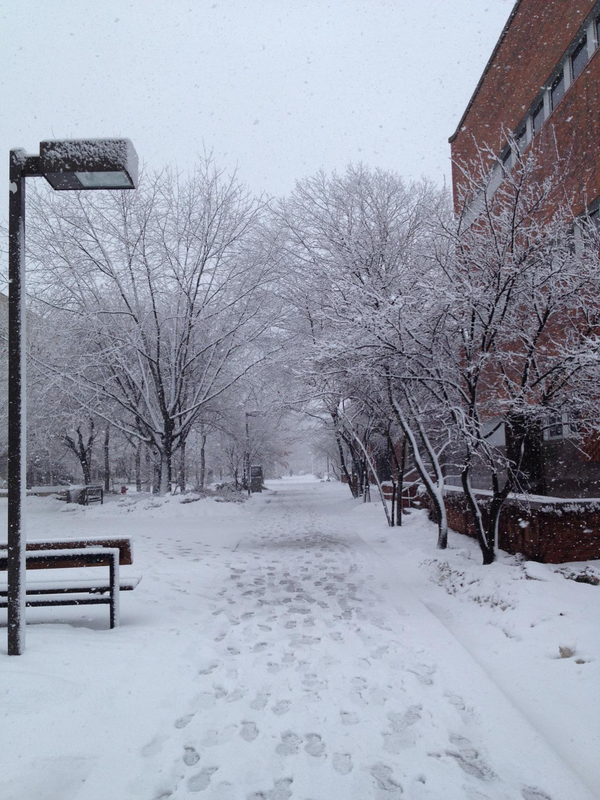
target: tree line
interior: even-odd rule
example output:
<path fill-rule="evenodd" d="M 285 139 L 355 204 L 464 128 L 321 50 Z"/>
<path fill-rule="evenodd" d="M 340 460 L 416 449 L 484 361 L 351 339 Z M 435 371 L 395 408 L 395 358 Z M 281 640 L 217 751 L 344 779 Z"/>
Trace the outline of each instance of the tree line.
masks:
<path fill-rule="evenodd" d="M 312 417 L 323 432 L 322 447 L 354 494 L 379 491 L 391 468 L 397 476 L 411 471 L 428 493 L 437 519 L 439 548 L 447 544 L 445 493 L 449 481 L 461 486 L 472 513 L 484 563 L 494 561 L 501 507 L 511 491 L 529 492 L 527 452 L 556 415 L 569 414 L 573 439 L 581 441 L 597 429 L 599 263 L 597 230 L 584 219 L 574 219 L 560 184 L 560 160 L 552 176 L 544 173 L 533 148 L 505 173 L 501 186 L 490 185 L 489 154 L 481 153 L 479 162 L 462 166 L 462 189 L 453 206 L 447 191 L 426 180 L 408 183 L 395 173 L 354 165 L 341 174 L 321 172 L 298 183 L 286 199 L 254 197 L 235 175 L 228 175 L 206 157 L 186 177 L 169 170 L 144 174 L 137 192 L 55 194 L 39 189 L 30 193 L 27 247 L 29 292 L 29 465 L 49 482 L 60 478 L 65 452 L 75 458 L 87 483 L 94 470 L 106 479 L 112 470 L 163 493 L 191 483 L 204 487 L 208 470 L 238 480 L 246 451 L 278 468 L 285 464 L 290 413 Z M 473 486 L 483 479 L 492 491 L 485 499 Z"/>

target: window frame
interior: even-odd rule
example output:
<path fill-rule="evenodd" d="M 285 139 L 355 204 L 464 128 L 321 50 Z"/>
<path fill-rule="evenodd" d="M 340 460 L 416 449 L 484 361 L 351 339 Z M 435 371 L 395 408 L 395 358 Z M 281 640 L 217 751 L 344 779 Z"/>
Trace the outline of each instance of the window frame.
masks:
<path fill-rule="evenodd" d="M 500 157 L 502 166 L 505 171 L 510 171 L 513 165 L 514 161 L 514 155 L 512 146 L 509 143 L 502 152 Z"/>
<path fill-rule="evenodd" d="M 542 97 L 536 105 L 532 111 L 531 116 L 533 132 L 534 137 L 538 133 L 546 120 L 544 98 Z M 539 123 L 539 127 L 536 127 L 536 119 L 540 119 Z"/>
<path fill-rule="evenodd" d="M 575 81 L 584 70 L 589 60 L 588 41 L 587 30 L 583 35 L 570 55 L 570 59 L 572 80 Z M 576 70 L 575 61 L 581 53 L 585 53 L 584 58 L 578 71 Z"/>
<path fill-rule="evenodd" d="M 516 146 L 519 153 L 523 153 L 526 148 L 528 144 L 527 125 L 525 120 L 523 124 L 519 129 L 518 127 L 514 137 Z"/>
<path fill-rule="evenodd" d="M 543 436 L 543 441 L 558 441 L 568 439 L 571 432 L 570 425 L 570 421 L 568 412 L 558 412 L 548 416 L 544 425 Z M 560 428 L 560 433 L 556 432 L 552 430 Z"/>
<path fill-rule="evenodd" d="M 566 90 L 566 78 L 564 66 L 556 76 L 550 88 L 550 105 L 551 111 L 554 111 L 564 97 Z M 555 92 L 557 88 L 562 82 L 562 92 L 557 100 L 555 100 Z"/>

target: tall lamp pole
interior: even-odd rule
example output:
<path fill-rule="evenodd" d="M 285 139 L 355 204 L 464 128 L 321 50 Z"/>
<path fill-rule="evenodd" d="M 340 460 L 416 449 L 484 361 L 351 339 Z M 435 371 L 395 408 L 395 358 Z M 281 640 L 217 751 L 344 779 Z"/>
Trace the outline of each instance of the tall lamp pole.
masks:
<path fill-rule="evenodd" d="M 245 424 L 246 444 L 246 448 L 244 456 L 244 487 L 247 491 L 249 498 L 251 495 L 251 447 L 250 438 L 249 417 L 257 416 L 257 412 L 249 412 L 245 411 Z"/>
<path fill-rule="evenodd" d="M 249 497 L 251 495 L 250 480 L 250 444 L 249 421 L 250 412 L 245 412 L 245 422 L 246 444 L 246 449 L 244 459 L 244 487 L 247 491 Z"/>
<path fill-rule="evenodd" d="M 131 142 L 126 139 L 103 139 L 105 140 L 48 141 L 40 142 L 40 155 L 27 155 L 23 149 L 10 150 L 9 173 L 9 285 L 8 314 L 8 538 L 7 544 L 8 606 L 8 655 L 21 655 L 25 648 L 25 607 L 26 601 L 25 564 L 26 542 L 24 512 L 26 492 L 26 367 L 25 250 L 25 178 L 44 176 L 54 190 L 115 189 L 136 189 L 138 167 L 137 156 Z"/>

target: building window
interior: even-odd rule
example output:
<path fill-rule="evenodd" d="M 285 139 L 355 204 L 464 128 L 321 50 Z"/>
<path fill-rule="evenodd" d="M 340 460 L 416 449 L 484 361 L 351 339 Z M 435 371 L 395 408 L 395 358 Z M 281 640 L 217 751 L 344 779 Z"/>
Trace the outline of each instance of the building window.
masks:
<path fill-rule="evenodd" d="M 533 129 L 535 135 L 540 129 L 543 123 L 545 118 L 544 103 L 542 99 L 534 110 L 532 115 Z"/>
<path fill-rule="evenodd" d="M 551 88 L 551 107 L 553 111 L 565 94 L 565 79 L 564 70 L 561 71 L 554 81 Z"/>
<path fill-rule="evenodd" d="M 489 180 L 486 189 L 486 196 L 488 200 L 490 200 L 502 182 L 503 176 L 503 171 L 499 164 L 496 161 L 489 176 Z"/>
<path fill-rule="evenodd" d="M 505 171 L 507 171 L 511 169 L 513 159 L 512 158 L 513 154 L 510 145 L 503 151 L 501 157 L 502 165 Z"/>
<path fill-rule="evenodd" d="M 527 145 L 527 129 L 526 125 L 522 125 L 524 126 L 516 132 L 515 137 L 515 141 L 519 152 L 522 153 Z"/>
<path fill-rule="evenodd" d="M 571 60 L 573 80 L 577 78 L 582 71 L 588 60 L 587 39 L 587 35 L 585 35 L 578 44 L 571 56 Z"/>
<path fill-rule="evenodd" d="M 551 416 L 546 420 L 543 436 L 544 440 L 558 440 L 568 437 L 570 430 L 568 415 L 566 412 L 551 414 Z"/>
<path fill-rule="evenodd" d="M 600 47 L 600 16 L 598 17 L 597 17 L 595 22 L 596 40 L 596 45 Z"/>

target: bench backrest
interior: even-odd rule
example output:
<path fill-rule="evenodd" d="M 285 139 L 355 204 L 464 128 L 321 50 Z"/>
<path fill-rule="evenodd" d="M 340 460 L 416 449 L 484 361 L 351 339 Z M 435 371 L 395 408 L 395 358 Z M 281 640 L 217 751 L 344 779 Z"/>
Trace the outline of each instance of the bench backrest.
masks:
<path fill-rule="evenodd" d="M 38 550 L 48 551 L 53 550 L 67 550 L 83 549 L 89 547 L 100 547 L 115 548 L 119 550 L 119 565 L 131 565 L 133 561 L 133 555 L 131 539 L 126 537 L 124 538 L 105 539 L 63 540 L 35 540 L 26 542 L 26 551 L 30 552 Z M 55 562 L 50 565 L 45 566 L 43 562 L 31 563 L 26 564 L 28 569 L 57 568 L 61 567 L 90 566 L 84 562 L 76 564 L 71 559 L 63 565 L 59 562 Z M 7 570 L 7 559 L 3 552 L 7 550 L 7 545 L 3 542 L 0 546 L 0 570 Z"/>

